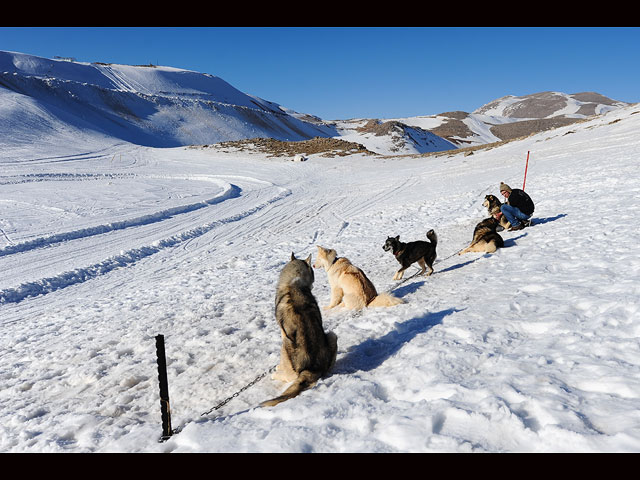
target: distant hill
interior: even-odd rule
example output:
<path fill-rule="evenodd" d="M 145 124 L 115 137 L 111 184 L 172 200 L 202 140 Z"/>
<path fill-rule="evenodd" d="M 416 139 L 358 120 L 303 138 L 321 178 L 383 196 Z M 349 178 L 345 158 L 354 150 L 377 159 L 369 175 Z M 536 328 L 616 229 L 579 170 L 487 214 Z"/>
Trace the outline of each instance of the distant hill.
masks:
<path fill-rule="evenodd" d="M 475 145 L 511 139 L 577 122 L 594 115 L 599 115 L 629 105 L 628 103 L 617 101 L 594 92 L 586 92 L 571 94 L 556 92 L 542 92 L 523 96 L 508 95 L 495 100 L 469 113 L 460 111 L 443 113 L 434 116 L 397 119 L 407 124 L 423 128 L 459 146 Z"/>
<path fill-rule="evenodd" d="M 389 119 L 355 119 L 332 122 L 340 137 L 363 145 L 369 150 L 380 154 L 395 155 L 433 152 L 510 140 L 570 124 L 629 105 L 609 98 L 594 92 L 567 94 L 556 92 L 543 92 L 518 97 L 510 95 L 500 98 L 480 107 L 471 113 L 460 111 L 445 112 L 437 115 Z"/>

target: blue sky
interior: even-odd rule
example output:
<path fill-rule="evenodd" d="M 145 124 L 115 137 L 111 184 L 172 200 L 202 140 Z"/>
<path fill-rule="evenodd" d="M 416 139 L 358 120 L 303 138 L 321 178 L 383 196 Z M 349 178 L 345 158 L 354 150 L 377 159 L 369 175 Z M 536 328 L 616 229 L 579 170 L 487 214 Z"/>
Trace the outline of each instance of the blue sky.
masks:
<path fill-rule="evenodd" d="M 360 117 L 388 118 L 436 114 L 456 110 L 471 111 L 503 95 L 523 95 L 550 90 L 571 93 L 594 91 L 618 100 L 629 102 L 640 102 L 640 27 L 634 27 L 249 27 L 0 27 L 0 49 L 47 57 L 75 57 L 77 61 L 164 65 L 216 75 L 242 91 L 302 112 L 317 115 L 326 120 Z"/>

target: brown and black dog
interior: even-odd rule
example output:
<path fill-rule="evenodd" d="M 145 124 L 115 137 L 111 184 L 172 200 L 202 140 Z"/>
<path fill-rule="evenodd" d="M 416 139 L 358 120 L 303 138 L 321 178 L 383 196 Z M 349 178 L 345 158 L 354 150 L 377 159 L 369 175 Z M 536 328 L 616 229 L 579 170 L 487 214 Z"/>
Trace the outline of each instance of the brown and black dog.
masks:
<path fill-rule="evenodd" d="M 416 241 L 404 243 L 399 240 L 400 236 L 392 237 L 388 237 L 382 248 L 386 251 L 391 251 L 402 267 L 393 275 L 393 280 L 401 280 L 406 269 L 416 261 L 423 270 L 418 274 L 423 275 L 428 267 L 429 271 L 428 276 L 434 272 L 433 265 L 436 258 L 436 249 L 438 240 L 435 232 L 432 228 L 427 234 L 427 238 L 431 241 Z"/>
<path fill-rule="evenodd" d="M 472 242 L 469 246 L 459 252 L 458 255 L 470 252 L 478 252 L 491 253 L 495 252 L 498 248 L 502 248 L 504 244 L 502 237 L 498 234 L 496 230 L 499 225 L 498 220 L 494 217 L 488 217 L 477 224 L 474 230 Z"/>
<path fill-rule="evenodd" d="M 490 194 L 486 195 L 483 204 L 487 209 L 489 214 L 490 215 L 498 220 L 500 226 L 505 230 L 509 229 L 511 225 L 506 218 L 502 213 L 500 207 L 502 206 L 502 202 L 495 196 Z"/>

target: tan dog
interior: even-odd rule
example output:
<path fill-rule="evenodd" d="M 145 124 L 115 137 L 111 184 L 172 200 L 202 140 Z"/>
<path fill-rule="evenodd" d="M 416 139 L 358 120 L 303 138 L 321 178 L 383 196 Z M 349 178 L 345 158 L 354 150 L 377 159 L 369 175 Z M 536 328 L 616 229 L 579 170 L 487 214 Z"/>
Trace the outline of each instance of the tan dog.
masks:
<path fill-rule="evenodd" d="M 311 267 L 311 254 L 305 261 L 296 259 L 292 252 L 290 260 L 281 272 L 276 291 L 276 320 L 281 329 L 282 344 L 280 362 L 271 378 L 285 382 L 294 382 L 280 396 L 261 403 L 261 406 L 272 406 L 294 397 L 315 384 L 318 379 L 326 375 L 335 363 L 337 351 L 337 336 L 332 332 L 324 333 L 321 312 L 311 290 L 314 279 L 314 273 Z"/>
<path fill-rule="evenodd" d="M 487 209 L 489 214 L 490 215 L 498 220 L 501 227 L 502 227 L 506 230 L 511 227 L 511 225 L 506 218 L 502 213 L 500 208 L 502 203 L 496 196 L 492 195 L 486 195 L 483 204 Z"/>
<path fill-rule="evenodd" d="M 488 217 L 477 224 L 474 230 L 472 243 L 469 246 L 458 253 L 460 255 L 470 252 L 479 252 L 492 253 L 504 246 L 504 242 L 501 236 L 496 232 L 499 222 L 493 217 Z"/>
<path fill-rule="evenodd" d="M 365 307 L 388 307 L 404 303 L 404 301 L 388 293 L 378 294 L 375 287 L 362 270 L 355 266 L 347 259 L 343 257 L 337 257 L 336 251 L 318 246 L 318 255 L 316 260 L 313 264 L 314 268 L 324 268 L 327 273 L 329 283 L 331 290 L 331 297 L 330 304 L 323 308 L 328 309 L 338 306 L 342 306 L 348 309 L 361 309 Z"/>

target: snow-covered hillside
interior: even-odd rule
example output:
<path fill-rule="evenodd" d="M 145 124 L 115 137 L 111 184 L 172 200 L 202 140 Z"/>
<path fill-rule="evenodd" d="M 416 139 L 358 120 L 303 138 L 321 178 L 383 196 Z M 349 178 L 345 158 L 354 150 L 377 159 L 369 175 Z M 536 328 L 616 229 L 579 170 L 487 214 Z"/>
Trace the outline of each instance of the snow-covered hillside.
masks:
<path fill-rule="evenodd" d="M 640 262 L 637 252 L 640 235 L 634 218 L 640 202 L 640 107 L 634 105 L 576 124 L 466 155 L 455 150 L 440 156 L 388 157 L 359 154 L 329 159 L 314 153 L 305 163 L 232 149 L 154 148 L 111 136 L 123 123 L 97 130 L 75 113 L 91 111 L 84 100 L 69 112 L 53 100 L 64 90 L 86 89 L 81 82 L 49 80 L 35 67 L 22 66 L 53 104 L 1 88 L 0 225 L 0 452 L 640 452 Z M 316 257 L 316 245 L 334 248 L 362 268 L 380 291 L 390 291 L 404 300 L 404 305 L 355 313 L 338 310 L 323 311 L 324 326 L 339 337 L 336 367 L 312 389 L 274 408 L 255 407 L 285 388 L 267 376 L 234 397 L 239 391 L 278 362 L 281 338 L 273 316 L 275 282 L 291 254 Z M 456 255 L 471 239 L 475 224 L 487 215 L 481 201 L 503 181 L 521 188 L 528 151 L 530 155 L 526 187 L 536 204 L 533 226 L 517 232 L 502 232 L 506 247 L 491 255 Z M 438 257 L 432 277 L 413 277 L 400 284 L 392 280 L 398 262 L 381 248 L 389 234 L 406 241 L 423 238 L 432 227 L 438 235 Z M 162 444 L 155 336 L 165 335 L 173 428 L 181 430 Z M 112 83 L 91 87 L 98 101 L 100 93 L 136 87 L 133 73 L 111 68 Z M 321 306 L 330 301 L 326 273 L 317 269 L 313 292 Z M 150 116 L 162 115 L 162 105 L 135 93 L 130 101 L 146 103 Z M 173 71 L 155 70 L 168 92 Z M 106 67 L 86 66 L 103 83 Z M 200 102 L 204 88 L 197 83 L 191 90 Z"/>
<path fill-rule="evenodd" d="M 430 132 L 426 129 L 395 121 L 386 121 L 359 119 L 353 119 L 334 122 L 339 138 L 365 146 L 368 150 L 383 155 L 402 155 L 419 154 L 452 150 L 458 148 L 454 144 Z"/>
<path fill-rule="evenodd" d="M 333 134 L 333 129 L 320 123 L 312 123 L 273 103 L 242 93 L 220 78 L 211 75 L 162 66 L 135 66 L 54 60 L 18 53 L 0 52 L 0 138 L 9 137 L 24 144 L 47 143 L 51 132 L 68 131 L 81 152 L 81 144 L 89 139 L 111 137 L 113 142 L 129 142 L 147 146 L 164 147 L 211 143 L 257 137 L 266 137 L 294 141 Z"/>

